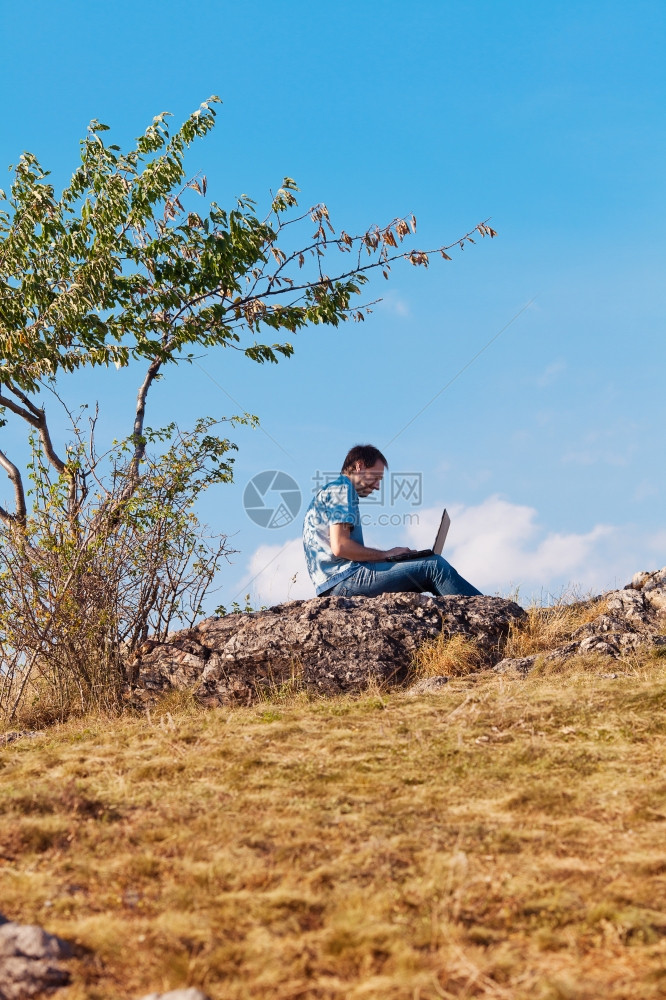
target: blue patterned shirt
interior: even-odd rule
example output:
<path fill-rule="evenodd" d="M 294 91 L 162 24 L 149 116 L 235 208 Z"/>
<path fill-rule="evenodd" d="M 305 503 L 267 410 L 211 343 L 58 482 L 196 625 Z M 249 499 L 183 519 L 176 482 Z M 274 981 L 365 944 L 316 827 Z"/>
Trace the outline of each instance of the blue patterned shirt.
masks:
<path fill-rule="evenodd" d="M 331 549 L 329 528 L 331 524 L 352 524 L 350 537 L 360 544 L 364 544 L 359 511 L 359 497 L 348 476 L 342 475 L 319 489 L 309 506 L 304 518 L 303 541 L 308 571 L 318 596 L 353 574 L 361 564 L 334 556 Z"/>

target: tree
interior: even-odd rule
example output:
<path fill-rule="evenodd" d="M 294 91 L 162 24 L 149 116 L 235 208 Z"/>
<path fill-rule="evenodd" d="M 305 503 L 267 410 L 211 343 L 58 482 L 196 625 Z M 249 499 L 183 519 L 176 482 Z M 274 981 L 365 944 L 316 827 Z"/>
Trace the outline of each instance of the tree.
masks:
<path fill-rule="evenodd" d="M 324 203 L 299 214 L 294 180 L 285 178 L 265 217 L 257 217 L 253 200 L 243 195 L 230 212 L 213 202 L 195 212 L 194 199 L 207 197 L 206 177 L 186 177 L 184 158 L 188 147 L 214 127 L 217 97 L 211 97 L 172 135 L 165 114 L 158 115 L 128 153 L 103 141 L 108 127 L 93 120 L 81 145 L 81 163 L 59 198 L 34 155 L 25 152 L 16 164 L 10 195 L 0 194 L 0 426 L 11 417 L 22 420 L 31 436 L 31 494 L 18 462 L 0 449 L 0 462 L 13 488 L 13 507 L 0 505 L 0 625 L 4 625 L 3 697 L 13 713 L 36 674 L 57 687 L 60 714 L 72 703 L 72 684 L 82 707 L 104 690 L 113 701 L 125 680 L 123 650 L 200 612 L 201 597 L 225 552 L 224 539 L 206 547 L 192 509 L 201 490 L 232 478 L 232 442 L 216 433 L 212 419 L 202 419 L 193 431 L 182 435 L 174 425 L 155 431 L 145 425 L 151 385 L 202 348 L 227 347 L 258 363 L 275 362 L 293 352 L 281 337 L 312 324 L 362 320 L 367 307 L 354 304 L 371 271 L 379 268 L 387 279 L 396 259 L 427 267 L 435 253 L 449 260 L 451 248 L 496 233 L 484 222 L 451 244 L 430 250 L 406 249 L 402 242 L 415 233 L 415 218 L 398 218 L 355 235 L 335 231 Z M 101 455 L 94 442 L 95 416 L 84 426 L 81 415 L 71 414 L 72 434 L 63 449 L 55 446 L 42 399 L 49 390 L 59 401 L 63 377 L 81 368 L 142 366 L 129 436 Z M 313 222 L 314 234 L 301 232 Z"/>

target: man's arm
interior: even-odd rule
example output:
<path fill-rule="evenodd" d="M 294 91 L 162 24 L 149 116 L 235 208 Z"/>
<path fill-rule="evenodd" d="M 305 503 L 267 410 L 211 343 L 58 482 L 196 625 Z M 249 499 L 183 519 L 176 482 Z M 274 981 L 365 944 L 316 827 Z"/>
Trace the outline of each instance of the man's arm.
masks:
<path fill-rule="evenodd" d="M 402 547 L 395 547 L 388 550 L 380 550 L 364 546 L 351 539 L 350 534 L 353 525 L 347 523 L 338 523 L 329 525 L 329 530 L 331 549 L 335 557 L 357 562 L 378 562 L 385 561 L 389 556 L 393 556 L 413 551 L 408 548 Z"/>

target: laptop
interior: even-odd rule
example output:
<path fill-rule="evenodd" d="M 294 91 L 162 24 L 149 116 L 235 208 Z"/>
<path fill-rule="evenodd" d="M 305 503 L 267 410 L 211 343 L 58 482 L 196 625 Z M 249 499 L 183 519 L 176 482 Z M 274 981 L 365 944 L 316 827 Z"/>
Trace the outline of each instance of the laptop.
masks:
<path fill-rule="evenodd" d="M 441 555 L 443 549 L 450 525 L 450 518 L 446 509 L 444 509 L 433 547 L 430 549 L 419 550 L 388 557 L 386 561 L 393 562 L 397 562 L 406 561 L 423 558 L 437 554 Z"/>

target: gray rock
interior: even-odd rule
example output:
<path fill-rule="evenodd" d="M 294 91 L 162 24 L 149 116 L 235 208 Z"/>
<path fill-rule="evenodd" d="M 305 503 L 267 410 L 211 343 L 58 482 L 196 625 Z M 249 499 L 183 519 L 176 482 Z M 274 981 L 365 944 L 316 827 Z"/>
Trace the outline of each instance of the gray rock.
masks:
<path fill-rule="evenodd" d="M 0 925 L 0 1000 L 24 1000 L 37 994 L 66 985 L 69 981 L 69 974 L 57 964 L 57 959 L 71 957 L 72 949 L 66 942 L 35 925 L 22 925 L 4 920 Z"/>
<path fill-rule="evenodd" d="M 649 578 L 651 575 L 649 572 L 641 571 L 634 574 L 630 583 L 625 586 L 625 589 L 630 589 L 641 590 L 644 584 Z"/>
<path fill-rule="evenodd" d="M 658 571 L 648 572 L 640 572 L 634 575 L 631 582 L 624 589 L 641 591 L 645 599 L 652 608 L 660 614 L 666 613 L 666 566 Z"/>
<path fill-rule="evenodd" d="M 660 614 L 666 614 L 666 568 L 650 574 L 643 587 L 643 592 L 647 600 L 655 609 Z"/>
<path fill-rule="evenodd" d="M 449 680 L 448 676 L 440 675 L 424 678 L 416 682 L 408 689 L 407 694 L 411 696 L 434 693 L 438 693 L 445 687 Z"/>
<path fill-rule="evenodd" d="M 8 921 L 0 927 L 0 957 L 15 955 L 31 958 L 61 958 L 70 957 L 72 953 L 70 946 L 63 940 L 53 935 L 49 934 L 37 925 L 23 925 Z"/>
<path fill-rule="evenodd" d="M 653 616 L 653 610 L 647 602 L 643 593 L 633 590 L 620 590 L 606 594 L 607 613 L 612 616 L 616 616 L 628 622 L 633 623 L 635 627 L 647 626 Z"/>
<path fill-rule="evenodd" d="M 496 672 L 526 674 L 533 668 L 538 659 L 546 663 L 561 662 L 579 654 L 594 654 L 620 659 L 641 649 L 666 647 L 665 623 L 663 613 L 666 609 L 666 568 L 652 573 L 639 572 L 624 589 L 603 595 L 605 608 L 604 612 L 571 633 L 570 641 L 559 647 L 539 654 L 521 658 L 506 658 L 498 662 L 493 668 Z"/>
<path fill-rule="evenodd" d="M 537 654 L 526 657 L 505 658 L 494 665 L 493 670 L 498 673 L 505 674 L 517 673 L 524 676 L 532 669 L 538 658 Z"/>
<path fill-rule="evenodd" d="M 588 654 L 594 654 L 607 655 L 617 659 L 621 654 L 620 636 L 611 634 L 609 635 L 596 636 L 592 635 L 581 641 L 577 648 L 572 651 L 571 655 Z"/>
<path fill-rule="evenodd" d="M 297 680 L 300 687 L 326 694 L 361 691 L 373 680 L 385 685 L 402 684 L 407 678 L 415 650 L 424 642 L 441 634 L 460 634 L 476 639 L 483 656 L 482 666 L 491 666 L 512 621 L 522 619 L 526 613 L 512 601 L 491 597 L 436 597 L 425 594 L 401 593 L 373 597 L 326 597 L 305 601 L 294 601 L 260 612 L 207 619 L 194 628 L 176 633 L 160 643 L 152 641 L 143 644 L 132 666 L 137 702 L 150 705 L 161 693 L 170 689 L 195 689 L 200 700 L 208 705 L 250 703 L 264 692 Z"/>
<path fill-rule="evenodd" d="M 584 639 L 591 636 L 609 633 L 625 632 L 627 627 L 627 622 L 622 620 L 620 617 L 608 614 L 602 614 L 592 621 L 586 623 L 571 633 L 572 639 Z"/>
<path fill-rule="evenodd" d="M 415 651 L 424 642 L 441 634 L 474 637 L 482 653 L 481 668 L 493 666 L 499 672 L 528 673 L 538 656 L 496 660 L 511 623 L 524 617 L 524 611 L 511 601 L 488 597 L 435 597 L 424 594 L 393 594 L 372 598 L 325 597 L 307 601 L 294 601 L 260 612 L 207 619 L 194 628 L 170 635 L 163 643 L 150 640 L 141 646 L 130 668 L 135 703 L 148 706 L 169 689 L 193 690 L 205 705 L 249 703 L 266 693 L 290 684 L 325 694 L 361 691 L 371 680 L 387 686 L 406 682 Z M 666 568 L 655 572 L 637 574 L 626 588 L 604 595 L 604 612 L 572 633 L 565 644 L 539 655 L 547 661 L 562 661 L 580 653 L 597 653 L 616 660 L 640 648 L 662 644 L 666 603 Z"/>

